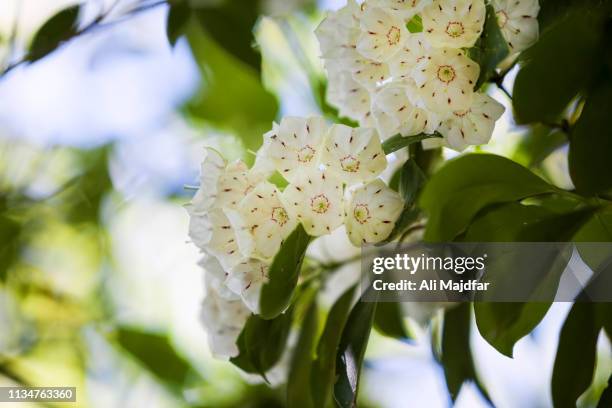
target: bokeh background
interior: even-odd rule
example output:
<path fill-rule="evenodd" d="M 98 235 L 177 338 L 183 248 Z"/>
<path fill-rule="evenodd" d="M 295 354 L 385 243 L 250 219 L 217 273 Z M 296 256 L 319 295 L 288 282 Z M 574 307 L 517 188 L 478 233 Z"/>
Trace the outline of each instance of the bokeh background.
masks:
<path fill-rule="evenodd" d="M 230 158 L 251 159 L 264 131 L 284 115 L 332 114 L 322 98 L 325 82 L 313 31 L 326 10 L 340 8 L 345 0 L 230 0 L 235 10 L 250 10 L 258 20 L 254 27 L 258 56 L 261 52 L 261 78 L 248 56 L 241 60 L 221 46 L 215 31 L 190 32 L 190 41 L 181 36 L 173 47 L 167 40 L 168 6 L 162 2 L 134 0 L 87 0 L 82 5 L 80 19 L 83 26 L 105 12 L 105 25 L 77 37 L 36 63 L 21 65 L 0 76 L 0 385 L 78 386 L 78 407 L 282 407 L 282 386 L 270 387 L 243 375 L 229 363 L 213 359 L 208 352 L 205 333 L 197 318 L 203 291 L 202 271 L 197 265 L 200 255 L 187 238 L 187 214 L 183 207 L 193 193 L 204 145 L 214 146 Z M 406 305 L 418 335 L 416 341 L 400 342 L 375 334 L 368 349 L 361 393 L 364 407 L 450 407 L 442 370 L 435 358 L 438 343 L 435 309 Z M 497 407 L 551 407 L 548 389 L 560 327 L 570 304 L 556 304 L 535 331 L 516 345 L 514 360 L 500 355 L 474 331 L 471 340 L 479 372 Z M 73 0 L 1 0 L 0 5 L 0 55 L 6 63 L 19 58 L 39 27 L 58 11 L 77 2 Z M 491 93 L 508 108 L 487 149 L 530 165 L 532 147 L 523 142 L 526 130 L 512 123 L 509 102 L 502 92 L 491 88 Z M 561 148 L 536 166 L 539 173 L 561 187 L 570 188 L 566 152 Z M 592 405 L 612 369 L 610 342 L 602 333 L 596 382 L 580 401 L 583 406 Z M 489 407 L 472 385 L 463 385 L 456 407 Z M 350 255 L 348 247 L 329 250 L 329 241 L 319 243 L 316 257 Z M 222 7 L 222 1 L 200 0 L 204 7 Z M 346 279 L 339 277 L 335 283 L 342 287 Z M 512 73 L 505 79 L 511 89 Z M 433 316 L 433 323 L 418 325 Z"/>

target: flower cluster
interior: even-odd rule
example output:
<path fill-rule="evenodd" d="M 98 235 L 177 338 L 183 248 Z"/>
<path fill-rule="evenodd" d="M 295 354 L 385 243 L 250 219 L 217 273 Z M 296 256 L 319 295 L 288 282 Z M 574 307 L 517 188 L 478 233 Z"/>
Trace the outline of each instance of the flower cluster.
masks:
<path fill-rule="evenodd" d="M 344 224 L 349 238 L 355 246 L 383 241 L 390 235 L 403 208 L 403 200 L 378 177 L 388 166 L 378 133 L 371 128 L 354 128 L 337 124 L 329 126 L 322 117 L 287 117 L 265 134 L 263 144 L 251 169 L 240 161 L 229 163 L 216 151 L 209 148 L 202 164 L 200 186 L 188 208 L 190 216 L 190 238 L 205 254 L 203 265 L 206 272 L 206 294 L 202 319 L 208 330 L 211 349 L 215 355 L 228 357 L 237 355 L 236 340 L 250 312 L 258 313 L 262 285 L 267 281 L 270 264 L 287 236 L 300 224 L 313 237 L 329 234 Z M 282 191 L 268 180 L 277 171 L 289 183 Z"/>
<path fill-rule="evenodd" d="M 480 70 L 479 65 L 469 58 L 467 50 L 474 45 L 482 33 L 486 13 L 485 0 L 367 0 L 360 2 L 349 0 L 346 6 L 328 15 L 316 30 L 328 78 L 327 100 L 339 110 L 340 115 L 356 120 L 363 126 L 376 127 L 383 139 L 398 134 L 405 136 L 439 133 L 444 136 L 444 144 L 456 150 L 464 150 L 467 146 L 486 143 L 490 139 L 497 119 L 502 115 L 504 108 L 492 98 L 475 90 Z M 537 37 L 538 28 L 536 16 L 539 10 L 537 0 L 492 0 L 500 28 L 512 51 L 516 53 L 530 45 Z"/>

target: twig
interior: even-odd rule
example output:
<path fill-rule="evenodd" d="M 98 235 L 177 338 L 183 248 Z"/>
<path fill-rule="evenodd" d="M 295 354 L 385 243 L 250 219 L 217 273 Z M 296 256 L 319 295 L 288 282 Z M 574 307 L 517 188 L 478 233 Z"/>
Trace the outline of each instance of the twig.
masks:
<path fill-rule="evenodd" d="M 75 32 L 59 44 L 57 48 L 51 52 L 55 51 L 65 44 L 80 36 L 91 32 L 97 29 L 103 29 L 124 21 L 138 14 L 168 3 L 168 0 L 159 0 L 154 2 L 145 4 L 135 7 L 113 21 L 103 23 L 103 19 L 104 21 L 119 2 L 116 2 L 110 7 L 99 15 L 91 22 Z M 29 62 L 30 55 L 26 54 L 23 58 L 10 64 L 0 71 L 0 79 L 8 73 L 20 66 Z"/>

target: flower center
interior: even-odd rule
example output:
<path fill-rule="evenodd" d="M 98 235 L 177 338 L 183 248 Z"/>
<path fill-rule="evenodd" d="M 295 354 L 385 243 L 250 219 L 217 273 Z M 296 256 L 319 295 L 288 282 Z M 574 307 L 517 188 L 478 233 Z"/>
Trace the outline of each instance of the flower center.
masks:
<path fill-rule="evenodd" d="M 327 197 L 323 194 L 318 194 L 320 195 L 314 196 L 311 200 L 311 209 L 315 212 L 319 214 L 323 214 L 327 212 L 329 210 L 330 204 L 330 203 Z"/>
<path fill-rule="evenodd" d="M 272 212 L 271 219 L 275 222 L 279 224 L 280 226 L 284 226 L 288 221 L 289 217 L 286 211 L 283 207 L 273 207 Z"/>
<path fill-rule="evenodd" d="M 395 45 L 399 43 L 401 37 L 401 33 L 398 27 L 392 26 L 386 35 L 388 42 L 389 45 Z"/>
<path fill-rule="evenodd" d="M 459 37 L 464 34 L 465 30 L 463 25 L 461 22 L 453 21 L 448 23 L 446 28 L 446 32 L 450 37 L 455 38 Z"/>
<path fill-rule="evenodd" d="M 438 79 L 443 82 L 447 84 L 451 82 L 455 79 L 456 75 L 455 71 L 453 67 L 449 65 L 443 65 L 438 68 L 437 75 Z"/>
<path fill-rule="evenodd" d="M 461 118 L 465 117 L 470 112 L 469 108 L 468 110 L 457 111 L 453 112 L 453 113 L 456 117 Z"/>
<path fill-rule="evenodd" d="M 370 213 L 367 205 L 363 204 L 359 204 L 355 206 L 353 213 L 355 220 L 361 224 L 363 224 L 367 223 L 370 218 Z"/>
<path fill-rule="evenodd" d="M 307 145 L 306 145 L 298 151 L 298 161 L 303 163 L 307 163 L 311 161 L 314 157 L 315 153 L 315 151 L 311 146 Z"/>
<path fill-rule="evenodd" d="M 508 16 L 505 11 L 501 10 L 496 13 L 498 24 L 500 28 L 504 28 L 508 21 Z"/>
<path fill-rule="evenodd" d="M 353 173 L 358 171 L 360 166 L 360 161 L 355 158 L 354 156 L 349 155 L 344 157 L 340 160 L 341 167 L 344 171 Z"/>

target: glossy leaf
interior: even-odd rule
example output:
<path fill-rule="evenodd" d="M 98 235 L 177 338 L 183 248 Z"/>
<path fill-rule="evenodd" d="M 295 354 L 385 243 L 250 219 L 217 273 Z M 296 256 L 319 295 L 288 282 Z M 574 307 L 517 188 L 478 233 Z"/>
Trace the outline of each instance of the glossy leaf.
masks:
<path fill-rule="evenodd" d="M 478 330 L 485 340 L 501 353 L 509 357 L 513 358 L 513 349 L 516 342 L 528 334 L 531 333 L 544 317 L 549 309 L 551 304 L 542 302 L 536 303 L 519 303 L 499 302 L 493 303 L 475 302 L 474 306 Z"/>
<path fill-rule="evenodd" d="M 592 195 L 612 189 L 612 177 L 602 177 L 612 174 L 612 161 L 609 154 L 612 150 L 612 129 L 610 125 L 610 113 L 612 109 L 612 81 L 608 81 L 602 84 L 589 95 L 580 117 L 572 130 L 569 157 L 570 172 L 572 180 L 578 191 L 584 194 Z"/>
<path fill-rule="evenodd" d="M 210 2 L 210 6 L 198 8 L 194 13 L 201 26 L 211 37 L 218 44 L 227 52 L 258 73 L 261 71 L 261 55 L 254 47 L 255 41 L 253 30 L 258 18 L 262 2 L 258 0 L 250 0 L 246 2 L 234 1 Z"/>
<path fill-rule="evenodd" d="M 414 338 L 409 332 L 404 322 L 404 319 L 401 308 L 401 303 L 397 302 L 379 302 L 376 309 L 374 320 L 374 327 L 379 333 L 392 338 L 404 340 Z"/>
<path fill-rule="evenodd" d="M 188 376 L 196 373 L 188 361 L 178 354 L 165 336 L 157 334 L 145 332 L 131 328 L 123 327 L 118 330 L 117 335 L 117 341 L 119 345 L 155 376 L 164 383 L 168 384 L 174 387 L 179 387 L 184 383 Z"/>
<path fill-rule="evenodd" d="M 185 33 L 185 28 L 192 13 L 187 1 L 183 0 L 179 0 L 170 3 L 167 19 L 166 32 L 168 40 L 171 46 L 175 45 L 179 37 Z"/>
<path fill-rule="evenodd" d="M 270 129 L 278 110 L 278 103 L 275 97 L 264 88 L 256 71 L 243 63 L 225 50 L 217 43 L 192 19 L 187 26 L 187 37 L 194 57 L 199 66 L 203 81 L 202 87 L 187 104 L 185 111 L 194 118 L 207 121 L 219 128 L 236 134 L 247 149 L 257 150 L 262 142 L 262 135 Z"/>
<path fill-rule="evenodd" d="M 346 323 L 355 292 L 355 286 L 352 286 L 339 297 L 330 310 L 316 350 L 316 358 L 313 364 L 311 377 L 312 385 L 312 398 L 315 407 L 325 407 L 330 400 L 336 372 L 336 355 L 337 355 L 342 333 Z"/>
<path fill-rule="evenodd" d="M 612 405 L 612 375 L 611 375 L 608 381 L 608 385 L 607 386 L 604 390 L 602 394 L 598 403 L 597 408 L 604 408 L 611 407 Z"/>
<path fill-rule="evenodd" d="M 352 408 L 356 406 L 361 369 L 368 341 L 372 326 L 377 303 L 375 302 L 365 302 L 359 301 L 353 308 L 343 331 L 336 360 L 336 370 L 337 380 L 334 386 L 333 396 L 338 406 L 342 408 Z"/>
<path fill-rule="evenodd" d="M 555 191 L 555 187 L 550 185 L 520 165 L 500 156 L 485 154 L 468 154 L 457 159 L 450 161 L 429 180 L 420 196 L 420 204 L 429 216 L 425 237 L 426 241 L 447 241 L 452 240 L 459 234 L 463 232 L 477 213 L 484 208 L 493 204 L 516 201 L 531 196 Z"/>
<path fill-rule="evenodd" d="M 473 47 L 469 50 L 468 54 L 470 58 L 479 64 L 480 68 L 480 74 L 474 89 L 478 89 L 486 82 L 495 75 L 497 66 L 509 55 L 510 51 L 506 41 L 503 36 L 499 27 L 493 5 L 486 5 L 486 17 L 481 36 Z"/>
<path fill-rule="evenodd" d="M 597 339 L 601 328 L 595 316 L 595 305 L 591 303 L 575 303 L 569 313 L 561 329 L 552 378 L 552 393 L 553 403 L 556 408 L 575 407 L 578 398 L 591 384 L 595 368 Z"/>
<path fill-rule="evenodd" d="M 44 57 L 58 47 L 65 41 L 77 34 L 77 25 L 80 9 L 80 5 L 75 5 L 62 10 L 45 22 L 35 35 L 30 46 L 27 56 L 27 61 L 34 62 Z"/>
<path fill-rule="evenodd" d="M 252 315 L 247 321 L 238 339 L 237 343 L 239 350 L 239 355 L 229 360 L 236 366 L 247 372 L 260 374 L 265 380 L 265 372 L 274 366 L 279 360 L 284 350 L 293 320 L 293 308 L 290 308 L 288 311 L 271 320 L 265 320 L 256 315 Z"/>
<path fill-rule="evenodd" d="M 405 162 L 399 172 L 399 177 L 397 181 L 398 186 L 398 191 L 404 200 L 404 207 L 389 237 L 382 242 L 381 245 L 392 241 L 402 236 L 407 229 L 417 220 L 420 214 L 420 210 L 416 206 L 416 199 L 426 181 L 426 177 L 414 159 L 410 159 Z"/>
<path fill-rule="evenodd" d="M 470 303 L 462 303 L 446 311 L 444 317 L 444 325 L 442 335 L 442 351 L 441 362 L 443 367 L 448 390 L 453 401 L 456 399 L 463 383 L 467 381 L 474 381 L 479 388 L 485 398 L 489 399 L 487 392 L 480 383 L 474 366 L 470 343 Z"/>
<path fill-rule="evenodd" d="M 423 133 L 417 135 L 405 137 L 399 134 L 392 137 L 383 142 L 382 147 L 385 154 L 389 154 L 396 151 L 423 140 L 433 138 L 441 138 L 441 135 L 437 134 L 427 134 Z"/>
<path fill-rule="evenodd" d="M 559 148 L 568 143 L 568 137 L 562 130 L 551 130 L 550 127 L 543 125 L 536 125 L 531 127 L 525 136 L 519 143 L 513 155 L 512 159 L 520 164 L 531 168 L 539 165 L 551 154 Z"/>
<path fill-rule="evenodd" d="M 274 259 L 269 269 L 269 279 L 267 283 L 263 285 L 260 301 L 261 316 L 265 319 L 270 319 L 274 318 L 283 312 L 289 305 L 296 287 L 300 273 L 302 264 L 306 250 L 312 238 L 306 232 L 301 224 L 286 238 Z"/>
<path fill-rule="evenodd" d="M 538 42 L 523 54 L 525 62 L 514 83 L 513 102 L 516 120 L 520 123 L 545 122 L 555 122 L 566 107 L 577 94 L 588 86 L 601 66 L 602 43 L 604 26 L 601 16 L 588 13 L 581 9 L 573 12 L 541 36 Z"/>
<path fill-rule="evenodd" d="M 308 307 L 300 330 L 300 334 L 291 360 L 287 384 L 287 405 L 291 407 L 300 408 L 310 408 L 315 407 L 310 389 L 311 381 L 311 374 L 317 335 L 318 322 L 316 301 L 312 301 Z"/>

